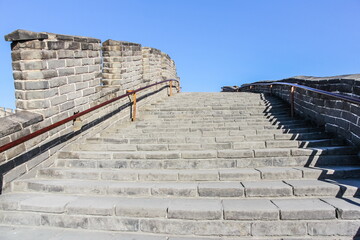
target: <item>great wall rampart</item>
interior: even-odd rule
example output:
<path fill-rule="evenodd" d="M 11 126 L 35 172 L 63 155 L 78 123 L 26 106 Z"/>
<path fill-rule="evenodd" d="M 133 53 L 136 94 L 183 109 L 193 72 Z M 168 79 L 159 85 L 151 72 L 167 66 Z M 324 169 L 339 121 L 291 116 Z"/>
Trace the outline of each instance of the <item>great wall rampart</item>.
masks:
<path fill-rule="evenodd" d="M 0 128 L 0 146 L 1 146 L 82 111 L 132 90 L 158 82 L 165 79 L 179 79 L 176 72 L 175 62 L 166 54 L 157 49 L 144 47 L 140 44 L 122 41 L 108 40 L 102 43 L 99 39 L 50 33 L 41 33 L 22 30 L 17 30 L 5 36 L 5 41 L 11 41 L 13 74 L 15 82 L 16 114 L 4 116 Z M 80 118 L 82 131 L 74 131 L 74 127 L 72 122 L 65 124 L 0 154 L 0 172 L 3 177 L 2 186 L 5 187 L 9 182 L 26 173 L 33 172 L 52 163 L 51 156 L 58 150 L 73 140 L 75 135 L 84 135 L 90 127 L 100 130 L 116 123 L 125 122 L 129 119 L 131 101 L 127 97 Z M 168 95 L 168 89 L 167 84 L 160 86 L 155 86 L 137 94 L 139 108 L 149 102 L 158 100 Z M 122 111 L 110 120 L 105 120 Z"/>

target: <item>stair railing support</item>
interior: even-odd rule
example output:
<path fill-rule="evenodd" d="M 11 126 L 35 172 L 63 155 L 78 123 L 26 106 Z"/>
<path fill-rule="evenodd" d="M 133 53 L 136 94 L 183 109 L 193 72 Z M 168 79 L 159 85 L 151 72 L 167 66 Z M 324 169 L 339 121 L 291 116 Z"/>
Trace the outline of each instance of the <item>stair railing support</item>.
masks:
<path fill-rule="evenodd" d="M 134 121 L 136 120 L 136 92 L 133 90 L 127 90 L 126 93 L 132 93 L 132 99 L 131 99 L 133 107 L 132 109 L 131 116 L 131 120 Z"/>
<path fill-rule="evenodd" d="M 170 87 L 169 92 L 169 96 L 172 96 L 172 88 L 173 84 L 172 86 L 172 81 L 169 81 L 169 89 Z"/>
<path fill-rule="evenodd" d="M 294 103 L 294 99 L 295 87 L 293 86 L 292 85 L 290 93 L 290 97 L 291 113 L 291 117 L 294 117 L 295 108 Z"/>

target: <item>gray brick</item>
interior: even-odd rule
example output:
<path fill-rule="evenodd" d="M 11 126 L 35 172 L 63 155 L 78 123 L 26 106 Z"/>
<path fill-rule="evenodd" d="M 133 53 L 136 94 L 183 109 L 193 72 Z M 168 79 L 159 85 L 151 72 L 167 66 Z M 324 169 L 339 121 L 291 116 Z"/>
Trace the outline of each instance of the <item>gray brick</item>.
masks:
<path fill-rule="evenodd" d="M 139 229 L 139 221 L 135 219 L 114 218 L 104 217 L 92 217 L 90 218 L 89 219 L 89 227 L 90 229 L 99 230 L 116 231 L 120 231 L 137 232 Z"/>
<path fill-rule="evenodd" d="M 335 196 L 342 192 L 341 191 L 340 186 L 330 183 L 324 181 L 316 180 L 285 180 L 285 182 L 292 186 L 294 189 L 294 195 L 297 196 Z"/>
<path fill-rule="evenodd" d="M 67 76 L 76 74 L 75 73 L 75 69 L 73 68 L 62 68 L 64 69 L 59 69 L 57 70 L 60 77 L 63 76 Z"/>
<path fill-rule="evenodd" d="M 169 200 L 165 199 L 142 198 L 137 198 L 133 199 L 118 199 L 115 206 L 116 210 L 116 215 L 123 217 L 143 217 L 147 218 L 166 217 L 167 213 L 168 204 Z"/>
<path fill-rule="evenodd" d="M 197 222 L 193 225 L 195 225 L 195 235 L 210 236 L 249 236 L 250 234 L 250 223 L 246 222 L 241 222 L 219 221 L 207 222 L 203 221 L 201 222 Z"/>
<path fill-rule="evenodd" d="M 63 213 L 65 210 L 65 206 L 70 202 L 76 199 L 77 199 L 77 197 L 67 196 L 38 196 L 40 197 L 35 197 L 24 200 L 20 202 L 20 208 L 23 210 L 27 211 L 44 212 L 59 213 Z"/>
<path fill-rule="evenodd" d="M 346 236 L 353 237 L 357 235 L 358 235 L 358 231 L 360 226 L 360 221 L 356 221 L 353 220 L 349 221 L 332 221 L 314 222 L 308 223 L 308 231 L 310 236 Z"/>
<path fill-rule="evenodd" d="M 267 196 L 267 197 L 271 196 L 276 197 L 293 196 L 293 192 L 292 187 L 280 181 L 254 181 L 244 182 L 246 181 L 242 182 L 242 183 L 245 188 L 245 192 L 247 197 L 263 197 Z"/>
<path fill-rule="evenodd" d="M 254 169 L 225 169 L 223 170 L 219 170 L 220 180 L 223 181 L 243 181 L 256 180 L 260 180 L 260 172 Z"/>
<path fill-rule="evenodd" d="M 218 157 L 221 158 L 246 158 L 250 157 L 250 158 L 254 156 L 252 150 L 219 150 L 218 153 Z"/>
<path fill-rule="evenodd" d="M 198 189 L 199 195 L 199 196 L 206 197 L 240 197 L 244 196 L 244 189 L 240 183 L 234 182 L 209 182 L 207 183 L 199 183 Z"/>
<path fill-rule="evenodd" d="M 241 200 L 235 199 L 237 200 L 223 200 L 224 212 L 224 219 L 229 220 L 279 220 L 279 211 L 277 207 L 269 200 L 257 199 L 245 199 Z"/>
<path fill-rule="evenodd" d="M 255 236 L 302 236 L 307 235 L 307 228 L 306 223 L 298 221 L 293 222 L 291 221 L 271 221 L 267 222 L 256 222 L 252 224 L 252 235 Z"/>
<path fill-rule="evenodd" d="M 261 174 L 261 175 L 263 179 L 271 180 L 275 180 L 294 179 L 301 179 L 302 177 L 302 171 L 298 170 L 299 169 L 289 168 L 284 167 L 282 168 L 255 168 L 262 173 Z"/>
<path fill-rule="evenodd" d="M 317 219 L 321 220 L 328 219 L 335 219 L 336 217 L 335 212 L 335 208 L 329 205 L 318 199 L 276 199 L 272 202 L 279 207 L 281 215 L 281 220 L 313 220 Z"/>
<path fill-rule="evenodd" d="M 49 69 L 53 69 L 64 68 L 65 66 L 65 60 L 48 60 L 47 63 Z"/>
<path fill-rule="evenodd" d="M 360 202 L 358 198 L 322 198 L 323 201 L 331 205 L 336 208 L 336 211 L 339 218 L 344 219 L 360 219 L 360 210 L 359 206 Z"/>
<path fill-rule="evenodd" d="M 170 196 L 189 197 L 193 197 L 197 196 L 197 184 L 195 183 L 175 183 L 177 184 L 171 183 L 158 183 L 153 186 L 151 190 L 151 194 L 155 196 Z"/>
<path fill-rule="evenodd" d="M 114 215 L 115 209 L 115 205 L 117 201 L 117 199 L 116 198 L 84 197 L 80 197 L 75 200 L 71 201 L 66 207 L 67 211 L 68 214 L 85 215 L 100 215 L 107 216 Z"/>
<path fill-rule="evenodd" d="M 222 206 L 220 200 L 209 200 L 187 199 L 175 199 L 170 201 L 168 212 L 168 218 L 181 219 L 191 219 L 195 220 L 206 219 L 211 220 L 218 219 L 222 219 Z"/>
<path fill-rule="evenodd" d="M 286 156 L 290 156 L 290 150 L 286 149 L 256 149 L 255 152 L 255 157 L 275 157 L 280 156 L 284 157 Z"/>

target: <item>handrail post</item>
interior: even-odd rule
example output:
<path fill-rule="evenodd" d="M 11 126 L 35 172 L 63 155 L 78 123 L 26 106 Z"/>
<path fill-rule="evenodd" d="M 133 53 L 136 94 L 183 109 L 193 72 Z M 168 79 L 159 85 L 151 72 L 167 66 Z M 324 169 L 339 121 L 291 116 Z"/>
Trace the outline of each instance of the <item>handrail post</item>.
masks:
<path fill-rule="evenodd" d="M 292 85 L 290 93 L 290 97 L 291 113 L 291 117 L 294 117 L 295 106 L 294 105 L 294 97 L 295 87 L 293 86 Z"/>
<path fill-rule="evenodd" d="M 169 81 L 169 88 L 170 88 L 169 92 L 169 96 L 172 96 L 172 81 Z"/>
<path fill-rule="evenodd" d="M 180 83 L 178 82 L 176 87 L 178 94 L 180 91 Z"/>
<path fill-rule="evenodd" d="M 128 93 L 132 93 L 132 102 L 133 106 L 131 114 L 132 116 L 131 115 L 131 120 L 134 121 L 136 120 L 136 92 L 133 90 L 128 90 L 126 92 Z"/>

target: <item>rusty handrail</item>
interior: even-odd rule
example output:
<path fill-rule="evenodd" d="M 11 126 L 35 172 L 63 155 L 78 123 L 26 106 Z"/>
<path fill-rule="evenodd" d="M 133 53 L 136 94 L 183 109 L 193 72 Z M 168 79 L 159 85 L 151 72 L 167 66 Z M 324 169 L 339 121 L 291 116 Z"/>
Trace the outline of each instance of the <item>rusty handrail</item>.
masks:
<path fill-rule="evenodd" d="M 27 141 L 42 134 L 62 125 L 66 123 L 74 120 L 84 115 L 100 108 L 114 102 L 118 100 L 126 97 L 130 95 L 136 94 L 136 93 L 151 87 L 167 82 L 170 82 L 170 86 L 172 87 L 172 81 L 177 81 L 179 86 L 180 82 L 178 80 L 174 79 L 167 79 L 169 80 L 165 80 L 134 90 L 133 90 L 122 95 L 109 100 L 88 109 L 78 113 L 74 114 L 74 115 L 57 122 L 36 131 L 32 133 L 22 137 L 2 146 L 0 146 L 0 153 Z M 178 86 L 178 92 L 180 88 Z"/>
<path fill-rule="evenodd" d="M 356 104 L 360 105 L 360 98 L 353 97 L 342 94 L 334 93 L 302 85 L 292 83 L 282 82 L 270 82 L 268 83 L 261 83 L 243 84 L 239 89 L 239 90 L 243 88 L 250 87 L 248 88 L 252 90 L 253 86 L 269 86 L 270 88 L 270 92 L 272 95 L 273 89 L 273 85 L 282 85 L 291 87 L 290 94 L 290 106 L 291 108 L 290 113 L 291 117 L 294 117 L 295 113 L 295 105 L 294 101 L 295 97 L 294 95 L 296 88 L 298 88 L 313 92 L 318 94 L 323 95 L 337 99 Z"/>
<path fill-rule="evenodd" d="M 240 87 L 240 89 L 243 88 L 251 86 L 258 86 L 256 85 L 263 86 L 270 86 L 272 89 L 271 85 L 282 85 L 289 86 L 306 90 L 331 97 L 341 100 L 349 102 L 360 105 L 360 98 L 353 97 L 342 94 L 334 93 L 318 89 L 309 87 L 302 85 L 284 82 L 272 82 L 268 83 L 259 83 L 245 84 Z"/>

